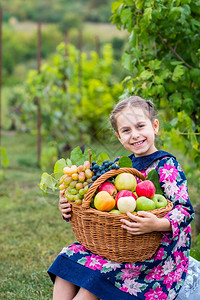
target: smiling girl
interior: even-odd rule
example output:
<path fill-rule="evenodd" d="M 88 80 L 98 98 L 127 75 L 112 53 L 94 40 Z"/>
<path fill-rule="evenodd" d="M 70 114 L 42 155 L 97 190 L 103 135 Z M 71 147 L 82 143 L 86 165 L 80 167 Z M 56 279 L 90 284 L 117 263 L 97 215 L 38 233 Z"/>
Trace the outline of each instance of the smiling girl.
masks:
<path fill-rule="evenodd" d="M 130 156 L 133 166 L 146 176 L 152 169 L 156 169 L 160 179 L 160 183 L 164 196 L 173 202 L 174 206 L 173 210 L 160 219 L 149 212 L 138 212 L 139 217 L 128 212 L 129 221 L 121 219 L 122 227 L 133 235 L 155 231 L 162 231 L 162 240 L 160 246 L 154 255 L 149 259 L 143 262 L 121 264 L 92 253 L 80 244 L 76 243 L 63 249 L 58 256 L 48 271 L 54 285 L 53 300 L 79 300 L 83 299 L 124 300 L 144 299 L 149 300 L 158 299 L 163 300 L 176 298 L 185 280 L 188 269 L 191 237 L 191 229 L 190 224 L 194 216 L 194 212 L 188 196 L 187 183 L 183 170 L 173 155 L 164 151 L 157 150 L 155 143 L 155 137 L 159 129 L 159 122 L 156 117 L 153 103 L 138 97 L 131 97 L 118 103 L 112 112 L 110 118 L 111 124 L 121 144 L 132 153 Z M 71 218 L 71 206 L 61 190 L 59 207 L 65 219 Z M 197 274 L 200 269 L 198 265 L 195 270 Z M 190 300 L 195 299 L 190 294 Z"/>

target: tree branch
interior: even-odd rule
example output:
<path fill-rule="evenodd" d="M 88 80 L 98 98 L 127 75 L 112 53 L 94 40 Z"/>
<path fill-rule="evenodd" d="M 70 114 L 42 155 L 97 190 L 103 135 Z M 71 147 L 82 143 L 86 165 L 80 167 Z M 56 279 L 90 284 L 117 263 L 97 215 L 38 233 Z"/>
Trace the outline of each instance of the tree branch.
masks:
<path fill-rule="evenodd" d="M 176 57 L 176 58 L 184 64 L 187 68 L 192 69 L 193 69 L 193 67 L 184 61 L 184 59 L 180 56 L 178 54 L 171 46 L 167 41 L 163 39 L 161 35 L 158 35 L 158 36 L 163 44 L 165 44 L 169 49 Z"/>

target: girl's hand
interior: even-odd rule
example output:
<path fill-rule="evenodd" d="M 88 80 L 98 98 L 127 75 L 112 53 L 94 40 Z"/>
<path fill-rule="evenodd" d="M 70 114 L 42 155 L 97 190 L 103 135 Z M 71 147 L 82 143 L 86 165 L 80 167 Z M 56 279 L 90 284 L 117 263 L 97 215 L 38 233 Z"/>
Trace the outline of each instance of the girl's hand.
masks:
<path fill-rule="evenodd" d="M 121 227 L 125 229 L 131 234 L 135 235 L 147 233 L 155 231 L 171 231 L 171 225 L 169 220 L 165 218 L 159 218 L 155 215 L 149 212 L 145 211 L 139 211 L 136 213 L 140 216 L 137 216 L 129 212 L 127 212 L 127 216 L 133 221 L 124 220 L 126 219 L 120 219 L 123 224 Z"/>
<path fill-rule="evenodd" d="M 61 211 L 62 215 L 65 219 L 67 219 L 71 218 L 71 205 L 68 201 L 65 195 L 65 191 L 63 190 L 60 191 L 59 206 L 59 210 Z"/>

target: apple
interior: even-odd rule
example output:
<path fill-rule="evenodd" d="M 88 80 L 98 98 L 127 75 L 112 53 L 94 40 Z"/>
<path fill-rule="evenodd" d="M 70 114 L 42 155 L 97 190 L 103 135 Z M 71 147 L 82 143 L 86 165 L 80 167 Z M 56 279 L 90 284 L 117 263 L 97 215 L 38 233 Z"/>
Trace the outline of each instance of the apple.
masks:
<path fill-rule="evenodd" d="M 155 194 L 152 199 L 155 203 L 156 204 L 156 208 L 160 208 L 168 206 L 167 205 L 167 200 L 163 195 L 159 194 Z"/>
<path fill-rule="evenodd" d="M 155 201 L 151 199 L 144 196 L 142 196 L 138 198 L 136 202 L 136 211 L 146 211 L 155 209 L 156 207 Z"/>
<path fill-rule="evenodd" d="M 136 186 L 137 184 L 135 176 L 129 173 L 122 173 L 117 175 L 114 181 L 114 184 L 118 191 L 125 190 L 135 191 Z"/>
<path fill-rule="evenodd" d="M 103 191 L 107 191 L 111 196 L 115 197 L 116 193 L 117 195 L 117 190 L 115 186 L 113 186 L 115 185 L 109 182 L 105 182 L 101 184 L 100 185 L 97 190 L 97 192 Z"/>
<path fill-rule="evenodd" d="M 118 199 L 118 208 L 121 213 L 132 212 L 135 210 L 136 206 L 136 202 L 135 198 L 131 196 L 126 196 L 128 197 L 122 197 Z"/>
<path fill-rule="evenodd" d="M 144 196 L 148 198 L 152 198 L 154 195 L 156 191 L 155 186 L 152 181 L 148 180 L 144 180 L 144 181 L 139 182 L 136 187 L 136 192 L 138 196 L 139 197 Z"/>
<path fill-rule="evenodd" d="M 119 210 L 115 209 L 112 210 L 108 212 L 110 213 L 121 214 L 121 212 Z"/>
<path fill-rule="evenodd" d="M 137 198 L 134 193 L 128 190 L 122 190 L 118 192 L 115 197 L 116 206 L 117 208 L 118 199 L 121 197 L 125 197 L 130 196 L 136 199 L 134 200 L 138 199 Z"/>
<path fill-rule="evenodd" d="M 100 191 L 95 195 L 94 202 L 94 206 L 97 210 L 104 211 L 109 211 L 113 209 L 114 209 L 115 205 L 115 199 L 106 191 Z"/>

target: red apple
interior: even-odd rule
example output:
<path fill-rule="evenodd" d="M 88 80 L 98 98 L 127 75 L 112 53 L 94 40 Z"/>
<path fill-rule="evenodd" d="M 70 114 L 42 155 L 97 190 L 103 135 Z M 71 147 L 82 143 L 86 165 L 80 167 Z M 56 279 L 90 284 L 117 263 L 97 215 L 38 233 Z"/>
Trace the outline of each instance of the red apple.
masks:
<path fill-rule="evenodd" d="M 152 198 L 154 195 L 156 191 L 155 187 L 152 181 L 148 180 L 145 180 L 137 184 L 136 188 L 136 192 L 138 196 L 139 197 L 143 196 L 148 198 Z"/>
<path fill-rule="evenodd" d="M 128 190 L 122 190 L 118 192 L 115 197 L 116 206 L 117 208 L 117 203 L 119 198 L 122 197 L 127 197 L 131 196 L 132 197 L 136 200 L 137 198 L 134 193 Z"/>
<path fill-rule="evenodd" d="M 103 183 L 98 187 L 97 192 L 103 191 L 107 191 L 111 196 L 115 197 L 116 193 L 117 195 L 117 191 L 116 187 L 111 183 L 109 182 L 105 182 Z"/>

